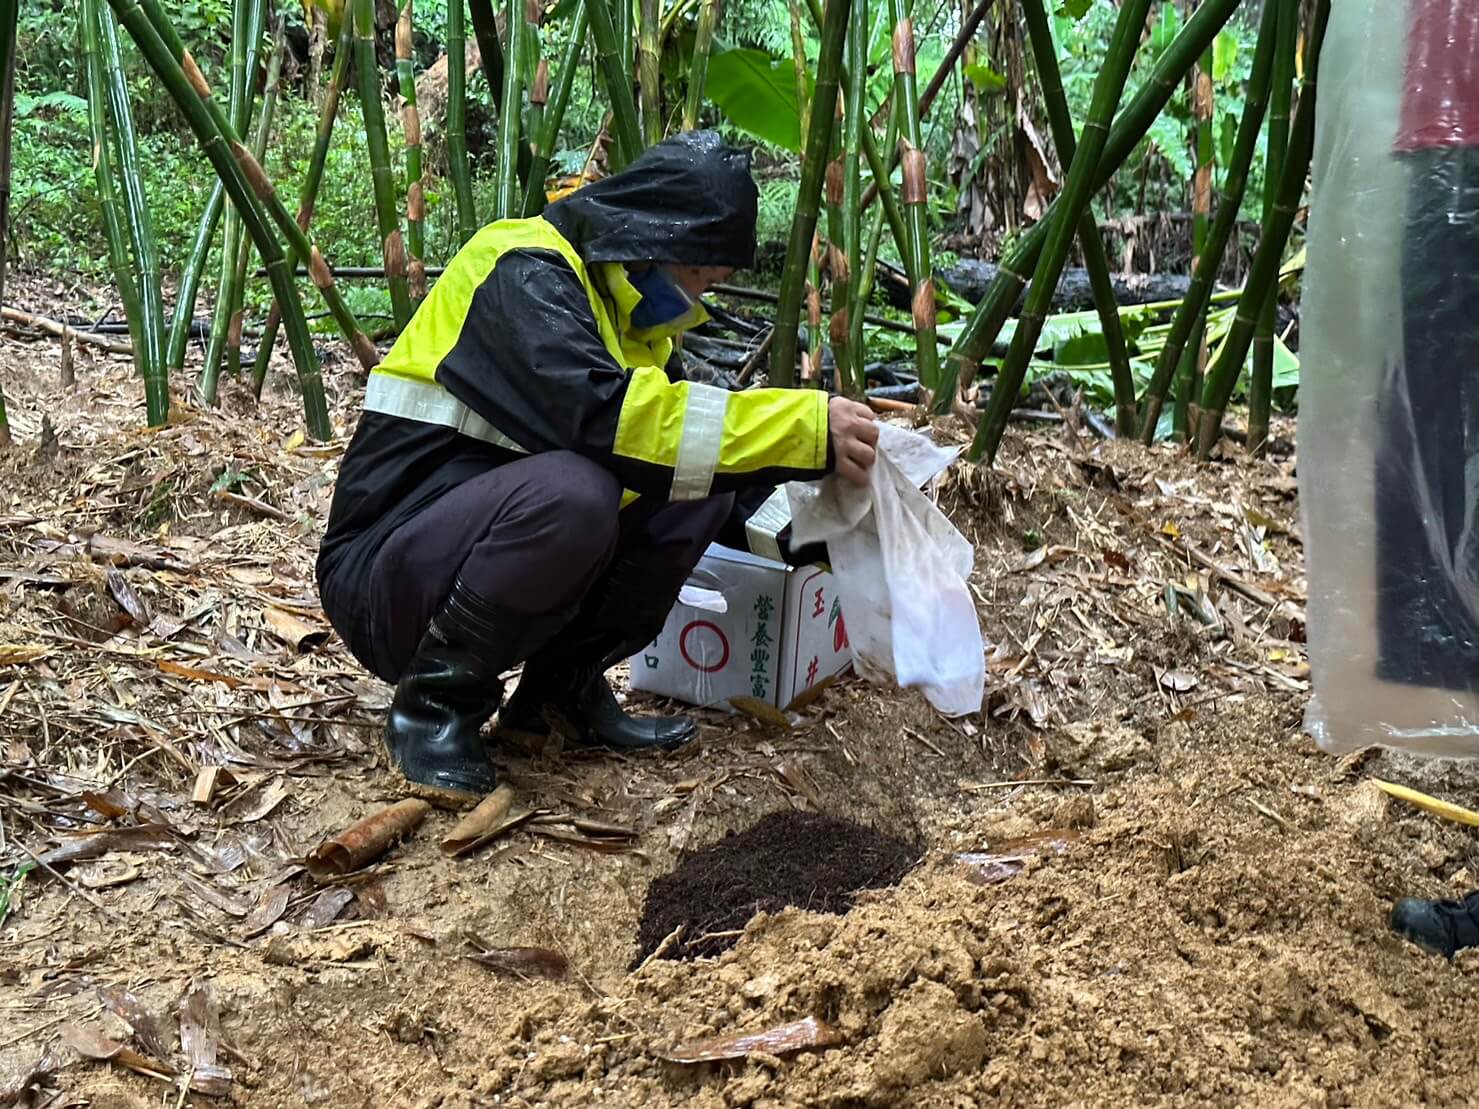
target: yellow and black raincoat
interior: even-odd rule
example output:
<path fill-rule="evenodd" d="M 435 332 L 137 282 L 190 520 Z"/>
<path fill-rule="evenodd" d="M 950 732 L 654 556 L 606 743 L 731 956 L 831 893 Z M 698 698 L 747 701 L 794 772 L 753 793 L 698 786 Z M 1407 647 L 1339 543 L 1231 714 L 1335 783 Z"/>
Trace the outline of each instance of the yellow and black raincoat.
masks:
<path fill-rule="evenodd" d="M 747 267 L 753 262 L 757 196 L 745 153 L 722 146 L 713 134 L 691 133 L 653 147 L 624 171 L 553 203 L 540 218 L 499 221 L 485 227 L 457 254 L 368 383 L 363 416 L 342 465 L 318 567 L 324 602 L 337 627 L 361 626 L 362 613 L 354 611 L 381 543 L 401 524 L 463 481 L 531 453 L 572 450 L 605 466 L 636 496 L 686 500 L 734 490 L 748 509 L 732 531 L 750 548 L 774 557 L 786 522 L 779 482 L 819 477 L 831 467 L 825 392 L 760 388 L 739 393 L 683 379 L 669 339 L 637 340 L 630 319 L 641 296 L 628 277 L 627 263 L 658 263 Z"/>

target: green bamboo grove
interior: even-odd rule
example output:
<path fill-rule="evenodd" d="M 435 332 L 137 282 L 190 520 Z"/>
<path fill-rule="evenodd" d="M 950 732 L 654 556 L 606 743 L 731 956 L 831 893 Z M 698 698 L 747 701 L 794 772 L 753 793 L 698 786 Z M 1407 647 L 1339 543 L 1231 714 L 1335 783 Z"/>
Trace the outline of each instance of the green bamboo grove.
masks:
<path fill-rule="evenodd" d="M 1213 213 L 1210 66 L 1214 39 L 1239 12 L 1241 0 L 1201 0 L 1170 40 L 1149 55 L 1153 0 L 1120 0 L 1086 119 L 1072 119 L 1048 0 L 975 0 L 961 9 L 940 66 L 920 72 L 926 51 L 912 0 L 793 0 L 790 9 L 799 166 L 794 207 L 759 379 L 780 386 L 818 387 L 829 354 L 836 390 L 862 398 L 870 387 L 867 319 L 888 242 L 906 284 L 920 407 L 939 417 L 962 412 L 975 427 L 970 457 L 992 459 L 1040 350 L 1058 280 L 1077 250 L 1087 273 L 1112 385 L 1117 433 L 1153 441 L 1164 405 L 1175 395 L 1176 425 L 1209 453 L 1251 350 L 1249 448 L 1259 450 L 1268 436 L 1279 271 L 1307 179 L 1318 49 L 1329 0 L 1301 27 L 1300 0 L 1266 0 L 1241 116 Z M 312 146 L 289 211 L 265 166 L 283 82 L 285 26 L 269 0 L 232 0 L 230 50 L 209 79 L 158 0 L 82 0 L 78 30 L 99 214 L 151 426 L 165 424 L 182 374 L 202 290 L 214 304 L 195 392 L 213 404 L 222 381 L 238 376 L 260 397 L 282 332 L 300 386 L 309 433 L 321 439 L 334 435 L 307 314 L 303 276 L 365 371 L 381 354 L 351 309 L 312 233 L 337 125 L 361 132 L 371 207 L 355 216 L 375 226 L 391 315 L 376 337 L 385 340 L 407 324 L 444 259 L 489 220 L 537 215 L 543 208 L 567 116 L 588 85 L 605 120 L 591 160 L 615 172 L 667 135 L 724 121 L 719 56 L 729 51 L 724 0 L 451 0 L 445 12 L 446 113 L 424 142 L 415 0 L 398 0 L 389 26 L 378 25 L 374 0 L 320 0 L 327 58 Z M 982 300 L 969 307 L 938 285 L 933 264 L 941 232 L 939 187 L 927 164 L 932 105 L 952 86 L 990 14 L 1019 21 L 1030 59 L 1030 99 L 1045 115 L 1063 185 L 1041 216 L 1012 239 Z M 1171 313 L 1147 386 L 1137 394 L 1134 336 L 1123 324 L 1095 203 L 1194 71 L 1195 259 L 1190 291 Z M 143 180 L 119 33 L 126 33 L 198 142 L 216 176 L 185 256 L 162 259 Z M 1261 238 L 1228 335 L 1202 381 L 1203 334 L 1262 136 L 1267 135 Z M 4 241 L 16 0 L 0 0 L 0 57 L 6 60 L 0 116 L 0 244 Z M 245 288 L 251 272 L 266 274 L 272 298 L 260 331 L 247 320 Z M 497 138 L 476 156 L 470 149 L 469 110 L 476 100 Z M 469 23 L 481 57 L 481 74 L 467 75 Z M 429 233 L 428 208 L 444 203 L 445 232 Z M 1294 112 L 1296 43 L 1307 49 Z M 346 88 L 356 95 L 358 117 L 342 123 Z M 249 377 L 241 363 L 246 335 L 257 340 Z M 491 191 L 478 195 L 474 164 L 488 171 Z M 167 314 L 164 274 L 178 275 Z M 1133 94 L 1126 93 L 1137 59 L 1143 66 Z M 671 53 L 681 41 L 687 54 L 675 71 Z M 963 323 L 940 331 L 947 310 Z M 9 436 L 0 397 L 0 443 Z"/>

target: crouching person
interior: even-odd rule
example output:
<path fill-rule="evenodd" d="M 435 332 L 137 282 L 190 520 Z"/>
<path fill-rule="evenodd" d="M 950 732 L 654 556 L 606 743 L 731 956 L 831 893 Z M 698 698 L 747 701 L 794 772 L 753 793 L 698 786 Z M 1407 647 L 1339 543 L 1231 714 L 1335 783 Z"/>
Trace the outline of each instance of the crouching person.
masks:
<path fill-rule="evenodd" d="M 830 472 L 865 482 L 878 432 L 867 407 L 811 390 L 758 389 L 735 393 L 682 379 L 673 337 L 706 319 L 699 297 L 708 287 L 753 262 L 757 197 L 746 155 L 699 131 L 651 148 L 627 169 L 551 205 L 542 216 L 487 225 L 458 253 L 369 382 L 361 420 L 343 461 L 317 569 L 324 610 L 357 659 L 396 689 L 384 735 L 391 760 L 415 791 L 450 805 L 473 801 L 495 788 L 496 774 L 480 731 L 498 710 L 500 731 L 544 735 L 555 725 L 576 743 L 617 749 L 674 748 L 697 732 L 687 716 L 633 717 L 621 709 L 603 673 L 657 636 L 681 586 L 709 543 L 731 522 L 735 498 L 759 504 L 767 487 Z M 506 705 L 501 674 L 522 663 L 524 676 Z"/>

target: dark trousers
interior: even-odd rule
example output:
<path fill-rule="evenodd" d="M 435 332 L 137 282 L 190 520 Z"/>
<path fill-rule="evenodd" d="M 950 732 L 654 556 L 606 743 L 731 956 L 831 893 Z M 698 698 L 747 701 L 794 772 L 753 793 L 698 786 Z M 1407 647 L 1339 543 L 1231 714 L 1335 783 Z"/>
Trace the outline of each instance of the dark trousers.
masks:
<path fill-rule="evenodd" d="M 503 465 L 458 486 L 394 531 L 377 556 L 370 577 L 370 660 L 366 660 L 379 677 L 394 682 L 404 672 L 429 624 L 444 603 L 456 578 L 478 595 L 506 609 L 533 615 L 574 607 L 595 586 L 616 558 L 648 569 L 647 579 L 671 584 L 670 595 L 645 601 L 669 604 L 732 510 L 730 494 L 690 502 L 670 502 L 644 497 L 621 509 L 622 485 L 606 469 L 572 452 L 541 453 Z"/>
<path fill-rule="evenodd" d="M 1402 263 L 1403 360 L 1390 371 L 1382 389 L 1376 474 L 1379 676 L 1386 680 L 1438 688 L 1467 689 L 1479 686 L 1479 147 L 1458 147 L 1405 154 L 1411 176 Z"/>

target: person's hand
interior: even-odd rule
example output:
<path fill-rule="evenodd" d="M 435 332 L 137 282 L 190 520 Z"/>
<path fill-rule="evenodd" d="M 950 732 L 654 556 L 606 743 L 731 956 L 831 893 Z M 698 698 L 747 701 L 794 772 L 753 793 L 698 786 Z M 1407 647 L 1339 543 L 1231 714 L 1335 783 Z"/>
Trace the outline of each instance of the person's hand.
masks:
<path fill-rule="evenodd" d="M 873 411 L 865 404 L 837 396 L 829 400 L 828 411 L 829 432 L 834 448 L 836 473 L 854 484 L 865 485 L 875 460 L 875 448 L 879 433 Z"/>

